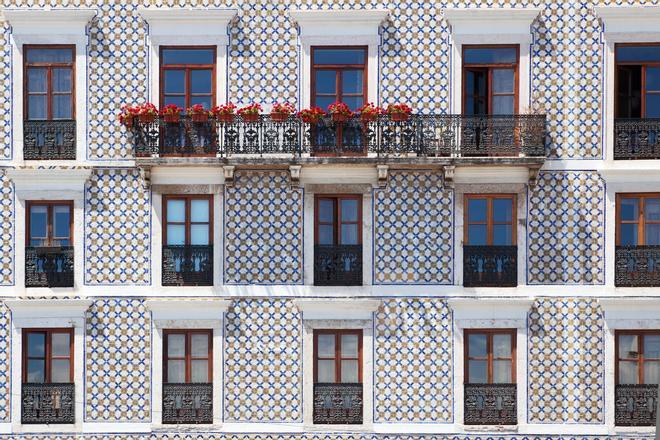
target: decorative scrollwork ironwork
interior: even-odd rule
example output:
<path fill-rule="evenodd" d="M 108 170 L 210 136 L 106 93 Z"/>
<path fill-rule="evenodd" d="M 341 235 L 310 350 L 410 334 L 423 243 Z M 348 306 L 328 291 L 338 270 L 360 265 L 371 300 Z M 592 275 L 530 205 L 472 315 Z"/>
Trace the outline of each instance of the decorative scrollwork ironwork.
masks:
<path fill-rule="evenodd" d="M 314 250 L 314 284 L 318 286 L 357 286 L 362 285 L 362 245 L 315 245 Z"/>
<path fill-rule="evenodd" d="M 361 424 L 363 419 L 363 388 L 361 383 L 344 383 L 332 384 L 316 383 L 314 386 L 313 419 L 313 424 Z"/>
<path fill-rule="evenodd" d="M 464 423 L 467 425 L 513 425 L 517 424 L 517 403 L 516 384 L 464 384 Z"/>
<path fill-rule="evenodd" d="M 616 385 L 615 390 L 615 426 L 655 426 L 656 422 L 658 401 L 659 393 L 657 384 L 637 385 Z"/>
<path fill-rule="evenodd" d="M 614 160 L 620 160 L 649 159 L 660 159 L 660 118 L 640 118 L 636 119 L 615 119 L 614 124 Z"/>
<path fill-rule="evenodd" d="M 23 383 L 21 394 L 21 424 L 73 424 L 75 420 L 75 385 L 72 383 Z"/>
<path fill-rule="evenodd" d="M 24 135 L 24 160 L 76 160 L 76 120 L 26 120 L 23 125 Z"/>
<path fill-rule="evenodd" d="M 181 245 L 177 246 L 167 245 L 162 247 L 162 285 L 167 286 L 213 286 L 213 245 L 208 245 L 203 246 L 197 245 Z"/>
<path fill-rule="evenodd" d="M 616 246 L 615 251 L 615 285 L 621 287 L 656 287 L 660 286 L 660 246 L 647 245 L 645 246 Z"/>
<path fill-rule="evenodd" d="M 463 246 L 463 281 L 465 287 L 513 287 L 517 286 L 517 246 Z"/>
<path fill-rule="evenodd" d="M 163 383 L 163 389 L 162 418 L 162 424 L 209 424 L 213 423 L 213 387 L 212 383 Z"/>
<path fill-rule="evenodd" d="M 52 247 L 33 247 L 29 246 L 25 248 L 25 283 L 26 287 L 73 287 L 74 283 L 74 252 L 72 246 Z"/>

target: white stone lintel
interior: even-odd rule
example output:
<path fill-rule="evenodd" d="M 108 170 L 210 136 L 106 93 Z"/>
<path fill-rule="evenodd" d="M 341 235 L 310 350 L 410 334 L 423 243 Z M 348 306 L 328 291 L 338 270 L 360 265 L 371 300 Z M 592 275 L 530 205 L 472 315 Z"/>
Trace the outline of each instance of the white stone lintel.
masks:
<path fill-rule="evenodd" d="M 92 300 L 82 299 L 38 299 L 34 300 L 22 299 L 8 299 L 3 302 L 12 311 L 12 320 L 21 319 L 27 319 L 69 318 L 68 319 L 84 318 L 85 313 L 92 304 Z"/>
<path fill-rule="evenodd" d="M 151 184 L 156 185 L 160 184 L 165 185 L 195 185 L 199 184 L 210 185 L 220 185 L 224 183 L 224 176 L 222 171 L 215 167 L 206 167 L 184 166 L 180 167 L 162 166 L 163 167 L 155 166 L 151 168 L 150 177 Z"/>
<path fill-rule="evenodd" d="M 153 320 L 221 320 L 223 316 L 231 304 L 231 300 L 197 299 L 192 298 L 188 299 L 150 299 L 145 301 L 146 306 L 152 313 Z"/>
<path fill-rule="evenodd" d="M 291 10 L 289 13 L 292 19 L 300 26 L 300 37 L 319 36 L 345 36 L 349 35 L 372 36 L 377 37 L 380 25 L 389 17 L 389 10 L 385 9 L 367 9 L 339 10 L 335 9 L 333 10 Z"/>
<path fill-rule="evenodd" d="M 456 35 L 510 34 L 530 34 L 530 26 L 542 10 L 538 8 L 444 8 L 443 13 L 444 17 L 451 26 L 451 34 Z"/>
<path fill-rule="evenodd" d="M 660 319 L 660 298 L 626 297 L 612 297 L 608 298 L 599 298 L 598 302 L 604 312 L 604 316 L 606 320 L 614 319 L 618 320 L 629 319 L 635 320 L 648 319 L 652 319 L 656 320 Z"/>
<path fill-rule="evenodd" d="M 311 319 L 318 320 L 371 320 L 373 316 L 373 312 L 377 311 L 382 301 L 378 299 L 360 299 L 348 298 L 344 299 L 320 298 L 312 299 L 297 299 L 293 301 L 303 316 L 305 320 Z"/>
<path fill-rule="evenodd" d="M 91 177 L 92 167 L 82 167 L 78 168 L 21 168 L 5 169 L 5 175 L 13 181 L 17 197 L 20 199 L 32 199 L 45 191 L 51 192 L 56 191 L 63 194 L 69 192 L 78 193 L 83 194 L 86 181 Z"/>
<path fill-rule="evenodd" d="M 660 7 L 654 6 L 598 6 L 594 8 L 597 16 L 602 20 L 604 27 L 604 31 L 606 35 L 616 33 L 652 33 L 657 32 L 660 25 Z"/>
<path fill-rule="evenodd" d="M 450 298 L 446 301 L 454 313 L 454 319 L 458 320 L 467 319 L 496 319 L 519 320 L 524 320 L 534 301 L 532 298 Z"/>
<path fill-rule="evenodd" d="M 14 36 L 21 35 L 71 35 L 84 36 L 86 25 L 97 15 L 97 10 L 90 8 L 6 8 L 1 11 L 5 21 L 9 23 L 12 28 L 12 33 Z"/>
<path fill-rule="evenodd" d="M 144 8 L 142 7 L 138 9 L 139 14 L 149 23 L 149 36 L 167 36 L 171 35 L 198 36 L 207 36 L 211 35 L 226 38 L 228 34 L 227 31 L 229 24 L 237 14 L 238 10 L 234 8 Z"/>

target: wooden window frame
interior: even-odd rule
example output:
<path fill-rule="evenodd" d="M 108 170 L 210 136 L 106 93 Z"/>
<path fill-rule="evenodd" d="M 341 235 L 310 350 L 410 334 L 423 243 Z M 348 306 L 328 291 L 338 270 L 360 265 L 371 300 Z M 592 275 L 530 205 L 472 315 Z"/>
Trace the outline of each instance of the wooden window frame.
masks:
<path fill-rule="evenodd" d="M 466 78 L 468 70 L 487 70 L 487 109 L 488 115 L 493 115 L 492 106 L 493 96 L 509 96 L 512 94 L 506 93 L 493 94 L 492 89 L 492 69 L 510 68 L 514 70 L 514 104 L 513 115 L 519 113 L 519 81 L 520 51 L 520 44 L 469 44 L 467 45 L 462 45 L 462 81 L 461 100 L 464 114 L 467 108 Z M 516 49 L 516 63 L 465 63 L 465 51 L 468 49 L 505 49 L 512 48 Z"/>
<path fill-rule="evenodd" d="M 216 106 L 217 94 L 217 46 L 213 45 L 202 45 L 201 46 L 187 45 L 182 46 L 159 46 L 159 97 L 162 108 L 165 102 L 165 96 L 184 96 L 184 109 L 192 106 L 191 98 L 195 96 L 207 96 L 207 94 L 192 94 L 191 89 L 191 71 L 196 70 L 212 70 L 212 80 L 211 107 Z M 164 64 L 163 50 L 213 50 L 213 64 Z M 179 94 L 165 93 L 164 74 L 166 70 L 185 70 L 184 85 L 184 94 Z"/>
<path fill-rule="evenodd" d="M 615 87 L 614 96 L 614 106 L 615 118 L 619 118 L 618 113 L 619 95 L 618 86 L 619 66 L 640 66 L 642 70 L 640 89 L 640 96 L 641 100 L 640 105 L 641 118 L 646 118 L 645 114 L 646 112 L 646 67 L 660 67 L 660 61 L 652 62 L 637 61 L 621 62 L 618 60 L 617 49 L 621 47 L 633 47 L 656 46 L 660 46 L 660 42 L 653 42 L 649 43 L 616 43 L 614 51 L 614 65 L 615 63 L 614 80 Z M 660 94 L 660 90 L 655 90 L 649 94 Z"/>
<path fill-rule="evenodd" d="M 517 381 L 516 361 L 517 357 L 517 329 L 501 329 L 464 329 L 464 384 L 470 384 L 469 379 L 469 360 L 485 360 L 487 363 L 487 370 L 488 384 L 493 384 L 493 361 L 502 360 L 507 360 L 511 361 L 511 383 L 516 385 Z M 469 334 L 483 334 L 487 335 L 487 355 L 485 358 L 481 357 L 469 357 Z M 511 358 L 494 357 L 493 352 L 493 335 L 509 335 L 511 338 Z"/>
<path fill-rule="evenodd" d="M 51 383 L 52 366 L 51 364 L 52 360 L 65 359 L 69 360 L 69 377 L 70 383 L 74 383 L 74 364 L 75 360 L 74 353 L 74 328 L 26 328 L 22 329 L 22 383 L 27 383 L 28 359 L 44 359 L 45 363 L 44 379 L 44 383 Z M 28 357 L 28 335 L 31 333 L 45 333 L 45 357 Z M 69 356 L 52 356 L 52 333 L 65 333 L 69 335 Z"/>
<path fill-rule="evenodd" d="M 191 200 L 207 200 L 209 204 L 209 219 L 208 223 L 209 229 L 209 241 L 208 246 L 213 245 L 213 223 L 214 219 L 213 214 L 213 195 L 163 195 L 162 200 L 163 198 L 163 245 L 167 247 L 167 225 L 172 224 L 179 225 L 183 224 L 185 228 L 185 246 L 190 246 L 191 232 L 191 226 L 197 224 L 204 224 L 207 222 L 191 222 Z M 167 213 L 167 206 L 170 200 L 185 200 L 185 222 L 168 222 Z"/>
<path fill-rule="evenodd" d="M 314 209 L 314 242 L 317 246 L 319 243 L 319 224 L 330 224 L 326 222 L 320 222 L 319 218 L 320 210 L 319 208 L 320 200 L 327 199 L 334 199 L 336 209 L 334 213 L 335 217 L 333 221 L 334 236 L 336 241 L 335 245 L 339 246 L 341 242 L 341 224 L 358 224 L 358 245 L 362 245 L 363 208 L 362 210 L 363 198 L 361 194 L 315 194 Z M 341 222 L 341 200 L 356 200 L 358 207 L 358 217 L 357 222 Z"/>
<path fill-rule="evenodd" d="M 633 361 L 638 363 L 638 384 L 645 384 L 644 379 L 644 362 L 656 362 L 660 363 L 660 358 L 651 358 L 651 360 L 645 360 L 644 353 L 644 343 L 643 339 L 645 335 L 660 335 L 660 329 L 654 330 L 647 329 L 643 330 L 615 330 L 615 384 L 619 386 L 620 370 L 620 361 Z M 621 358 L 619 350 L 619 335 L 634 335 L 638 337 L 638 358 Z"/>
<path fill-rule="evenodd" d="M 358 360 L 358 384 L 363 383 L 363 329 L 315 329 L 313 332 L 313 375 L 314 383 L 318 384 L 318 360 L 335 360 L 335 383 L 341 383 L 341 360 Z M 318 353 L 318 335 L 335 335 L 335 356 L 332 358 L 319 358 Z M 358 357 L 341 357 L 341 335 L 358 335 Z"/>
<path fill-rule="evenodd" d="M 62 206 L 69 206 L 69 215 L 70 219 L 69 224 L 69 246 L 74 246 L 73 221 L 73 201 L 68 200 L 66 201 L 44 200 L 26 201 L 26 246 L 30 246 L 31 236 L 31 208 L 34 206 L 47 206 L 47 234 L 46 241 L 50 244 L 47 246 L 52 246 L 53 236 L 53 207 L 57 205 Z"/>
<path fill-rule="evenodd" d="M 310 91 L 311 97 L 310 101 L 312 107 L 316 106 L 316 71 L 321 70 L 326 70 L 335 71 L 335 94 L 320 94 L 323 96 L 335 96 L 335 101 L 342 102 L 342 96 L 363 96 L 363 104 L 368 103 L 368 46 L 362 45 L 344 45 L 318 46 L 311 46 L 310 73 Z M 364 51 L 364 64 L 315 64 L 315 51 L 324 49 L 337 50 L 357 50 L 359 49 Z M 348 94 L 344 95 L 342 91 L 342 82 L 341 77 L 344 70 L 363 70 L 363 83 L 362 94 Z"/>
<path fill-rule="evenodd" d="M 511 224 L 512 228 L 512 238 L 510 246 L 517 246 L 517 194 L 482 194 L 470 193 L 464 195 L 464 245 L 472 245 L 469 241 L 469 225 L 474 224 L 485 224 L 487 228 L 487 242 L 486 246 L 492 246 L 494 225 L 506 225 Z M 498 199 L 512 199 L 512 218 L 511 222 L 495 222 L 493 219 L 493 200 Z M 487 199 L 487 205 L 486 222 L 468 222 L 469 218 L 469 199 Z"/>
<path fill-rule="evenodd" d="M 621 231 L 621 224 L 637 224 L 637 246 L 644 246 L 646 241 L 645 230 L 645 226 L 648 224 L 660 224 L 660 221 L 647 221 L 645 217 L 645 200 L 648 198 L 660 198 L 660 193 L 616 193 L 616 221 L 615 242 L 616 246 L 620 246 Z M 639 199 L 638 217 L 638 221 L 625 220 L 621 220 L 621 203 L 622 199 Z"/>
<path fill-rule="evenodd" d="M 25 121 L 29 121 L 29 105 L 28 80 L 28 69 L 33 68 L 45 68 L 47 71 L 46 97 L 47 101 L 46 118 L 43 120 L 70 120 L 68 119 L 53 119 L 52 114 L 52 97 L 58 95 L 65 95 L 69 93 L 52 92 L 52 69 L 70 68 L 71 72 L 71 120 L 75 120 L 76 116 L 76 107 L 75 103 L 76 99 L 76 71 L 75 67 L 76 61 L 76 45 L 52 44 L 25 44 L 23 47 L 23 105 L 24 113 L 23 117 Z M 28 51 L 35 49 L 70 49 L 72 52 L 72 61 L 69 63 L 28 63 Z M 45 95 L 42 93 L 32 93 L 32 95 Z"/>
<path fill-rule="evenodd" d="M 184 360 L 185 366 L 185 383 L 191 383 L 192 369 L 192 360 L 205 360 L 208 362 L 207 383 L 213 383 L 213 329 L 163 329 L 163 383 L 177 383 L 175 382 L 169 382 L 168 369 L 168 360 Z M 185 353 L 183 358 L 179 357 L 168 357 L 168 337 L 173 334 L 180 334 L 185 335 Z M 191 348 L 192 335 L 203 334 L 208 337 L 208 350 L 207 357 L 192 357 Z"/>

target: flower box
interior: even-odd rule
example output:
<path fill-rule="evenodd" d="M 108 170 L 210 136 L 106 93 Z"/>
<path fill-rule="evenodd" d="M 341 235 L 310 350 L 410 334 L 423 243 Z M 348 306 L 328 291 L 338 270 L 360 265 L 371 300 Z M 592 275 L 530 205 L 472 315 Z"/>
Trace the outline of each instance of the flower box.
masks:
<path fill-rule="evenodd" d="M 261 116 L 257 113 L 243 113 L 241 116 L 244 122 L 253 123 L 255 123 L 259 121 L 260 117 Z"/>
<path fill-rule="evenodd" d="M 164 122 L 172 124 L 179 123 L 180 119 L 180 114 L 176 113 L 169 113 L 163 115 L 163 120 Z"/>
<path fill-rule="evenodd" d="M 191 114 L 191 118 L 194 123 L 204 123 L 208 122 L 209 116 L 207 112 L 203 112 L 205 113 L 193 113 Z"/>
<path fill-rule="evenodd" d="M 277 112 L 279 113 L 270 113 L 270 117 L 272 121 L 277 122 L 283 122 L 287 121 L 289 117 L 289 113 L 281 113 Z"/>
<path fill-rule="evenodd" d="M 391 113 L 389 118 L 393 121 L 398 122 L 404 122 L 408 120 L 410 116 L 410 114 L 404 113 Z"/>
<path fill-rule="evenodd" d="M 143 113 L 138 115 L 139 122 L 144 123 L 151 123 L 155 121 L 156 115 L 152 113 Z"/>

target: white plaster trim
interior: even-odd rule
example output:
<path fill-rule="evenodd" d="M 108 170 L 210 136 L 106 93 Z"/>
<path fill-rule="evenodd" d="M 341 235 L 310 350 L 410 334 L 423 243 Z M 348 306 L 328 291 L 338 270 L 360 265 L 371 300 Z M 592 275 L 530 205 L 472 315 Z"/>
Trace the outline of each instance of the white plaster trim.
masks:
<path fill-rule="evenodd" d="M 660 320 L 660 298 L 644 298 L 623 297 L 619 298 L 601 298 L 597 300 L 604 312 L 605 320 L 636 320 L 653 319 Z"/>
<path fill-rule="evenodd" d="M 225 180 L 222 170 L 215 167 L 175 167 L 163 166 L 161 167 L 153 167 L 151 170 L 151 183 L 154 185 L 160 184 L 165 185 L 193 185 L 200 184 L 217 185 L 224 184 Z"/>
<path fill-rule="evenodd" d="M 636 183 L 660 183 L 660 173 L 657 172 L 660 165 L 660 161 L 654 160 L 645 160 L 643 161 L 612 161 L 615 168 L 610 167 L 601 169 L 600 174 L 608 184 L 615 183 L 628 183 L 632 181 Z"/>
<path fill-rule="evenodd" d="M 64 35 L 73 35 L 84 36 L 87 23 L 97 14 L 97 10 L 88 8 L 47 8 L 43 9 L 29 8 L 5 8 L 2 12 L 5 20 L 11 25 L 13 36 L 26 34 L 35 35 L 51 35 L 55 34 Z"/>
<path fill-rule="evenodd" d="M 501 34 L 529 34 L 531 24 L 542 10 L 538 8 L 444 8 L 443 15 L 451 27 L 452 35 L 477 34 L 485 35 L 488 34 L 496 35 Z"/>
<path fill-rule="evenodd" d="M 364 36 L 368 35 L 377 36 L 380 25 L 388 18 L 389 12 L 387 9 L 366 9 L 362 10 L 354 9 L 334 9 L 332 10 L 290 10 L 289 14 L 294 21 L 300 26 L 300 37 L 317 36 L 356 36 L 354 35 Z"/>
<path fill-rule="evenodd" d="M 446 301 L 454 312 L 454 319 L 460 320 L 467 319 L 496 320 L 525 320 L 528 312 L 534 301 L 532 298 L 450 298 Z"/>
<path fill-rule="evenodd" d="M 339 299 L 323 298 L 321 299 L 299 299 L 292 301 L 302 314 L 304 320 L 310 319 L 323 320 L 345 320 L 349 319 L 356 320 L 368 320 L 372 319 L 373 313 L 377 311 L 382 302 L 380 299 Z"/>
<path fill-rule="evenodd" d="M 91 177 L 92 167 L 88 168 L 77 168 L 73 169 L 61 168 L 53 168 L 41 169 L 37 168 L 7 169 L 4 174 L 13 181 L 16 195 L 18 199 L 43 199 L 43 194 L 44 190 L 58 193 L 69 192 L 83 193 L 86 181 Z M 54 198 L 60 200 L 64 200 L 61 195 Z"/>
<path fill-rule="evenodd" d="M 146 307 L 152 312 L 152 319 L 157 320 L 221 320 L 223 315 L 231 304 L 231 301 L 227 300 L 191 299 L 177 300 L 148 299 L 145 302 Z"/>
<path fill-rule="evenodd" d="M 630 33 L 657 32 L 660 21 L 660 7 L 648 6 L 598 6 L 594 8 L 596 14 L 603 22 L 605 35 L 619 32 Z"/>
<path fill-rule="evenodd" d="M 475 184 L 479 183 L 484 184 L 497 184 L 502 183 L 525 184 L 529 182 L 529 168 L 513 166 L 508 167 L 496 167 L 464 166 L 458 166 L 455 168 L 453 182 L 458 183 Z"/>
<path fill-rule="evenodd" d="M 87 310 L 92 305 L 92 300 L 74 299 L 59 299 L 55 300 L 47 299 L 28 300 L 18 299 L 9 299 L 4 301 L 5 305 L 12 311 L 12 323 L 16 326 L 17 321 L 24 319 L 34 319 L 32 320 L 55 318 L 68 318 L 72 319 L 79 318 L 83 319 Z"/>
<path fill-rule="evenodd" d="M 300 184 L 366 184 L 377 185 L 378 179 L 376 166 L 362 167 L 325 167 L 303 166 L 301 171 Z"/>
<path fill-rule="evenodd" d="M 146 433 L 150 431 L 151 425 L 150 423 L 140 423 L 134 422 L 128 423 L 106 422 L 84 422 L 83 425 L 82 433 Z"/>
<path fill-rule="evenodd" d="M 149 23 L 149 32 L 151 36 L 170 36 L 174 34 L 189 36 L 207 36 L 215 35 L 221 37 L 227 38 L 227 29 L 229 24 L 237 14 L 238 10 L 233 8 L 148 8 L 140 7 L 137 12 Z"/>

